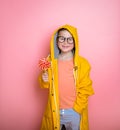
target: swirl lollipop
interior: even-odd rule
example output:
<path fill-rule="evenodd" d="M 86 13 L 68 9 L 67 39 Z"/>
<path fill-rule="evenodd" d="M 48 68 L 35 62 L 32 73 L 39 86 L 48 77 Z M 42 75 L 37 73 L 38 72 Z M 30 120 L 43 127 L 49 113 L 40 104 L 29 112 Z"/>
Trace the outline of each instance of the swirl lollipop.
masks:
<path fill-rule="evenodd" d="M 43 59 L 40 59 L 39 63 L 39 67 L 40 69 L 46 71 L 49 67 L 50 69 L 50 61 L 49 61 L 45 58 L 41 58 Z"/>

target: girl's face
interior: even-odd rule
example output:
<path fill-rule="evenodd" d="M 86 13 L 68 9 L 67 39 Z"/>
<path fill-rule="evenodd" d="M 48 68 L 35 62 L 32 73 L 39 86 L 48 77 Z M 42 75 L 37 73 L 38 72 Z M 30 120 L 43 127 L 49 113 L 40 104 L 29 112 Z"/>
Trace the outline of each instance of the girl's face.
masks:
<path fill-rule="evenodd" d="M 74 40 L 71 34 L 66 30 L 61 30 L 58 35 L 57 40 L 58 47 L 61 51 L 62 53 L 66 53 L 72 51 L 74 47 Z"/>

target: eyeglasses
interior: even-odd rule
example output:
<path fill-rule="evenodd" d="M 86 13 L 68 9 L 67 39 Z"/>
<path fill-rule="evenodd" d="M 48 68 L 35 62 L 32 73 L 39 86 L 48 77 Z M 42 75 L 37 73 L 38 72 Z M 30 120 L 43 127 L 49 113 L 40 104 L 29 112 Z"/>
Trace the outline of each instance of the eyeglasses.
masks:
<path fill-rule="evenodd" d="M 72 37 L 67 37 L 67 38 L 63 36 L 58 36 L 57 39 L 57 41 L 61 43 L 65 42 L 66 38 L 67 39 L 67 43 L 72 44 L 74 43 L 74 38 Z"/>

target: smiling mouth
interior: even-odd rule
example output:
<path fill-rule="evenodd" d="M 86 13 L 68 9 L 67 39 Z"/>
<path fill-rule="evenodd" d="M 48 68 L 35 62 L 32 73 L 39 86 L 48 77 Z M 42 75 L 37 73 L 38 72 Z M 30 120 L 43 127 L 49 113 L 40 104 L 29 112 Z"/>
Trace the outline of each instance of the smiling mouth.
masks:
<path fill-rule="evenodd" d="M 61 46 L 64 48 L 68 48 L 70 46 Z"/>

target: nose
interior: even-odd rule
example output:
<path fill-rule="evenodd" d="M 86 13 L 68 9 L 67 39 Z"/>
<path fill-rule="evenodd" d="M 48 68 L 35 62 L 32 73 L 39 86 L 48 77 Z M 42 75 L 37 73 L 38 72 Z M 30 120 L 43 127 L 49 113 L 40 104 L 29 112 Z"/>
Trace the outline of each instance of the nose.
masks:
<path fill-rule="evenodd" d="M 64 40 L 65 45 L 66 44 L 68 43 L 67 38 Z"/>

